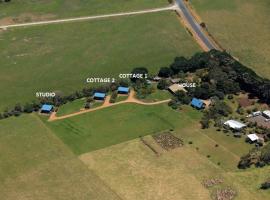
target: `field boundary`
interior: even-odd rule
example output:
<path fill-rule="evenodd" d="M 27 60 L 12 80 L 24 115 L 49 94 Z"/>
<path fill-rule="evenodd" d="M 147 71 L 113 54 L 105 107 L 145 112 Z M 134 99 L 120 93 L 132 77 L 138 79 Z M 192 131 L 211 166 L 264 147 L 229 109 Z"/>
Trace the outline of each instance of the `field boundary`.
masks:
<path fill-rule="evenodd" d="M 124 12 L 111 14 L 98 15 L 81 17 L 72 18 L 62 19 L 52 20 L 33 22 L 16 24 L 4 25 L 0 26 L 0 29 L 6 30 L 9 28 L 24 27 L 31 26 L 42 25 L 55 24 L 72 22 L 83 21 L 99 19 L 103 19 L 108 18 L 126 16 L 137 15 L 150 13 L 154 13 L 158 12 L 167 11 L 176 10 L 176 5 L 172 5 L 168 6 L 165 7 L 149 9 L 137 11 L 128 12 Z"/>

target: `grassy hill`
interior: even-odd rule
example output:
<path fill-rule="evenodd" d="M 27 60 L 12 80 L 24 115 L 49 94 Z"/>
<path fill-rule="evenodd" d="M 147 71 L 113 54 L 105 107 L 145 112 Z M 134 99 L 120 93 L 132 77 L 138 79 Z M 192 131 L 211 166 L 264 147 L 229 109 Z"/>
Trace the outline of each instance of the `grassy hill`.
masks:
<path fill-rule="evenodd" d="M 35 100 L 35 93 L 39 91 L 61 91 L 68 94 L 85 86 L 87 77 L 118 77 L 119 73 L 129 73 L 135 67 L 141 66 L 148 67 L 151 72 L 156 72 L 160 67 L 169 65 L 176 56 L 191 56 L 200 49 L 181 25 L 173 12 L 166 12 L 136 16 L 124 17 L 105 20 L 62 24 L 13 29 L 0 33 L 0 43 L 2 50 L 0 53 L 0 68 L 1 72 L 0 77 L 1 84 L 0 89 L 2 93 L 0 97 L 0 111 L 19 102 L 25 102 Z"/>
<path fill-rule="evenodd" d="M 270 71 L 269 67 L 270 63 L 270 47 L 268 42 L 270 39 L 269 29 L 270 31 L 270 20 L 269 16 L 270 10 L 270 5 L 268 0 L 261 0 L 257 1 L 249 0 L 206 0 L 190 0 L 191 4 L 199 14 L 204 22 L 206 23 L 210 32 L 224 48 L 243 63 L 252 68 L 259 74 L 264 77 L 270 78 Z"/>

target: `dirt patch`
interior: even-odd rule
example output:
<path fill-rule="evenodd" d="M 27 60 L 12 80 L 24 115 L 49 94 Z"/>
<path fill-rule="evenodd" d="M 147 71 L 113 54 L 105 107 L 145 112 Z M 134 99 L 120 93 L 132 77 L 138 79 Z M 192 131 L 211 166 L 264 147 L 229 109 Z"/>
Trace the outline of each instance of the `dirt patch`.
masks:
<path fill-rule="evenodd" d="M 0 19 L 0 25 L 10 25 L 14 24 L 30 22 L 43 21 L 48 20 L 55 19 L 56 15 L 50 14 L 38 15 L 29 13 L 25 13 L 15 17 L 6 17 L 2 19 Z"/>
<path fill-rule="evenodd" d="M 164 149 L 168 151 L 169 150 L 170 150 L 183 146 L 183 141 L 180 139 L 176 137 L 170 133 L 162 133 L 160 134 L 154 135 L 152 136 L 155 141 Z"/>
<path fill-rule="evenodd" d="M 233 189 L 229 188 L 224 188 L 226 189 L 219 189 L 215 191 L 213 198 L 215 200 L 230 200 L 234 199 L 237 193 Z"/>
<path fill-rule="evenodd" d="M 238 99 L 238 102 L 240 106 L 246 108 L 244 107 L 248 107 L 251 106 L 254 102 L 254 100 L 252 100 L 247 97 L 242 97 Z"/>
<path fill-rule="evenodd" d="M 208 188 L 219 184 L 223 183 L 223 180 L 219 178 L 212 178 L 208 179 L 203 180 L 203 182 L 202 183 L 204 187 Z"/>
<path fill-rule="evenodd" d="M 252 122 L 256 122 L 258 126 L 268 128 L 270 128 L 270 121 L 267 121 L 265 117 L 261 115 L 259 116 L 257 116 L 249 118 L 248 121 Z"/>

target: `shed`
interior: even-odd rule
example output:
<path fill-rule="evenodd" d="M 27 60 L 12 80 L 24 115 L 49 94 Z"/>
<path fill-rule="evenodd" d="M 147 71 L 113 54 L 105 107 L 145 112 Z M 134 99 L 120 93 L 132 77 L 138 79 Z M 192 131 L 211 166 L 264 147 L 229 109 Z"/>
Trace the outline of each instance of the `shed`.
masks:
<path fill-rule="evenodd" d="M 106 94 L 105 93 L 95 92 L 94 95 L 94 99 L 99 100 L 104 100 L 106 96 Z"/>
<path fill-rule="evenodd" d="M 53 110 L 53 106 L 48 104 L 43 104 L 45 105 L 42 105 L 41 109 L 41 113 L 49 113 Z"/>
<path fill-rule="evenodd" d="M 258 141 L 259 139 L 259 137 L 255 134 L 251 134 L 247 135 L 248 139 L 252 142 Z"/>
<path fill-rule="evenodd" d="M 155 76 L 153 79 L 153 81 L 157 81 L 157 82 L 161 80 L 162 78 L 158 76 Z"/>
<path fill-rule="evenodd" d="M 187 92 L 183 86 L 179 84 L 175 84 L 171 85 L 168 89 L 171 93 L 176 94 L 177 91 L 181 91 L 182 89 L 182 91 Z"/>
<path fill-rule="evenodd" d="M 252 112 L 252 116 L 255 117 L 261 115 L 263 113 L 260 111 L 255 111 L 257 112 Z"/>
<path fill-rule="evenodd" d="M 246 127 L 246 125 L 242 123 L 235 120 L 229 120 L 227 121 L 223 124 L 231 128 L 232 129 L 236 130 L 240 130 Z"/>
<path fill-rule="evenodd" d="M 191 102 L 191 106 L 192 106 L 198 109 L 201 109 L 205 107 L 205 103 L 201 100 L 196 98 L 193 98 Z"/>
<path fill-rule="evenodd" d="M 268 110 L 264 110 L 266 111 L 262 111 L 264 112 L 262 113 L 264 117 L 269 118 L 270 118 L 270 111 Z"/>
<path fill-rule="evenodd" d="M 173 84 L 178 83 L 182 80 L 179 78 L 175 78 L 170 80 Z"/>
<path fill-rule="evenodd" d="M 129 87 L 120 87 L 122 86 L 118 87 L 118 93 L 121 94 L 128 94 L 129 92 Z"/>

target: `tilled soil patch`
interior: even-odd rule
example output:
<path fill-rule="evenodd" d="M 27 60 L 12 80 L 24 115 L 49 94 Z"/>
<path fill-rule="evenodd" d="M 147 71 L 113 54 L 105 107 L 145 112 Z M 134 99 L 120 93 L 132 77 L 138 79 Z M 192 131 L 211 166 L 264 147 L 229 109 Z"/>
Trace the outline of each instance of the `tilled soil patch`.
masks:
<path fill-rule="evenodd" d="M 180 139 L 176 137 L 170 133 L 160 133 L 162 134 L 157 134 L 152 136 L 155 141 L 164 149 L 168 151 L 169 150 L 170 150 L 183 146 L 183 141 Z"/>

